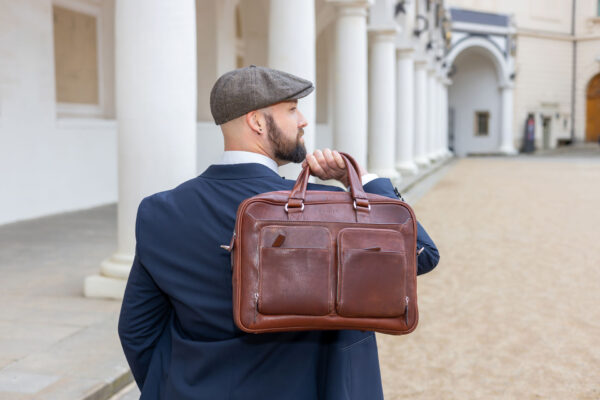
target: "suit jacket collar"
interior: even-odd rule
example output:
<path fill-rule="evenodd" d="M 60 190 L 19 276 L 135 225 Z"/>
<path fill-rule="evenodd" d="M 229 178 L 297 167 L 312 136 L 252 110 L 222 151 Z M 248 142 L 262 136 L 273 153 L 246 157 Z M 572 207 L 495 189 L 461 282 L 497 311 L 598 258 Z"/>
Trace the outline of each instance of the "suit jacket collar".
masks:
<path fill-rule="evenodd" d="M 237 164 L 214 164 L 209 166 L 200 176 L 205 178 L 216 179 L 236 179 L 255 178 L 272 177 L 283 179 L 280 175 L 263 164 L 255 163 L 239 163 Z"/>
<path fill-rule="evenodd" d="M 275 172 L 278 173 L 278 166 L 275 160 L 270 158 L 265 155 L 258 153 L 246 151 L 234 151 L 228 150 L 223 153 L 221 160 L 218 164 L 228 164 L 251 163 L 257 163 L 262 164 L 268 167 Z"/>

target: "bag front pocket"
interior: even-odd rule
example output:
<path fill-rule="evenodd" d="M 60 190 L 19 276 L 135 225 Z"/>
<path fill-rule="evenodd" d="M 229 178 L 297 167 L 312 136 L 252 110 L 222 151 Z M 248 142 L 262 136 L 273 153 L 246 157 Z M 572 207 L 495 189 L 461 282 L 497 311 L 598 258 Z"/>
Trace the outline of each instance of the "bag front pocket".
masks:
<path fill-rule="evenodd" d="M 329 311 L 329 276 L 330 254 L 329 249 L 313 248 L 296 248 L 262 247 L 260 255 L 260 280 L 258 306 L 258 310 L 261 314 L 282 315 L 290 314 L 299 315 L 326 315 Z"/>
<path fill-rule="evenodd" d="M 399 232 L 390 230 L 363 228 L 347 228 L 340 231 L 338 238 L 338 284 L 336 308 L 338 314 L 345 317 L 398 317 L 404 315 L 407 310 L 406 284 L 407 274 L 407 265 L 402 237 Z"/>
<path fill-rule="evenodd" d="M 332 237 L 327 228 L 322 226 L 292 225 L 269 225 L 262 228 L 260 233 L 259 286 L 257 310 L 262 314 L 275 315 L 305 315 L 318 316 L 327 315 L 333 306 L 330 295 L 334 264 L 333 266 Z"/>

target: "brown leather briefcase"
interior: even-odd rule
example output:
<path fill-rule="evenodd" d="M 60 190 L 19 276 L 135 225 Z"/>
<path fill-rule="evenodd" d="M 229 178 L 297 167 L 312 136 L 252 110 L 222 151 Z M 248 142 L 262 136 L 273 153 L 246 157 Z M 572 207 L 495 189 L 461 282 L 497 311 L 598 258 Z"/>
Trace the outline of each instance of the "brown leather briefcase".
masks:
<path fill-rule="evenodd" d="M 333 329 L 371 330 L 389 334 L 405 334 L 415 330 L 418 320 L 416 281 L 416 247 L 417 225 L 413 210 L 404 201 L 364 192 L 355 159 L 342 152 L 348 171 L 351 192 L 316 191 L 306 190 L 310 172 L 308 165 L 304 168 L 291 191 L 278 191 L 259 194 L 243 201 L 238 208 L 234 235 L 230 246 L 223 246 L 232 251 L 233 277 L 233 312 L 236 325 L 243 331 L 254 333 L 285 331 Z"/>

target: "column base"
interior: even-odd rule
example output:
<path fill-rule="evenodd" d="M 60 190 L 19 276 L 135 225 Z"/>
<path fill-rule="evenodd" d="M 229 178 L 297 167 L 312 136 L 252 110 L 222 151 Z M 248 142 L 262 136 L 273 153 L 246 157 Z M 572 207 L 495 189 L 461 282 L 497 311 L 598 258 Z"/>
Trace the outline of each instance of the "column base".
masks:
<path fill-rule="evenodd" d="M 387 168 L 383 169 L 373 169 L 373 173 L 377 174 L 379 177 L 383 177 L 399 181 L 401 180 L 401 176 L 399 172 L 395 169 L 391 168 Z"/>
<path fill-rule="evenodd" d="M 429 159 L 423 156 L 415 158 L 415 162 L 419 168 L 424 168 L 428 167 L 431 163 Z"/>
<path fill-rule="evenodd" d="M 518 153 L 514 147 L 512 146 L 504 146 L 500 148 L 500 153 L 501 153 L 505 155 L 517 155 Z"/>
<path fill-rule="evenodd" d="M 406 175 L 410 176 L 415 175 L 418 173 L 418 168 L 416 164 L 414 162 L 410 161 L 405 161 L 407 162 L 402 162 L 396 163 L 396 168 L 400 173 L 402 176 Z"/>
<path fill-rule="evenodd" d="M 438 154 L 432 152 L 426 156 L 430 162 L 430 164 L 434 164 L 438 159 Z"/>
<path fill-rule="evenodd" d="M 116 253 L 101 263 L 100 274 L 86 277 L 84 283 L 84 297 L 101 298 L 122 299 L 133 260 L 133 256 L 124 254 Z"/>
<path fill-rule="evenodd" d="M 123 299 L 125 289 L 127 281 L 126 279 L 112 278 L 99 275 L 87 276 L 84 281 L 84 296 L 90 298 L 107 298 L 119 300 Z"/>
<path fill-rule="evenodd" d="M 437 161 L 443 160 L 444 156 L 444 152 L 443 150 L 439 150 L 433 153 L 434 160 L 435 159 Z"/>

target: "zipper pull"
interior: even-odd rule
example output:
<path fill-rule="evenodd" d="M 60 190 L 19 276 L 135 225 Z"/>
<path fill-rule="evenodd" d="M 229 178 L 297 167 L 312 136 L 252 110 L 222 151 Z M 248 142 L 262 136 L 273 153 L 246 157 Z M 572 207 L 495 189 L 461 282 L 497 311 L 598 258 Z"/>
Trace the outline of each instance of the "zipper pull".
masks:
<path fill-rule="evenodd" d="M 254 323 L 256 323 L 256 320 L 258 312 L 258 297 L 259 297 L 258 293 L 254 293 L 255 305 L 254 319 Z"/>
<path fill-rule="evenodd" d="M 233 249 L 236 236 L 236 234 L 234 230 L 232 237 L 232 238 L 229 245 L 220 245 L 221 248 L 226 250 L 229 252 L 231 252 Z"/>
<path fill-rule="evenodd" d="M 409 298 L 407 295 L 405 298 L 405 308 L 404 312 L 405 318 L 405 323 L 408 328 L 408 314 Z"/>

